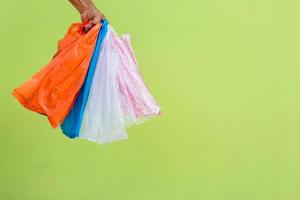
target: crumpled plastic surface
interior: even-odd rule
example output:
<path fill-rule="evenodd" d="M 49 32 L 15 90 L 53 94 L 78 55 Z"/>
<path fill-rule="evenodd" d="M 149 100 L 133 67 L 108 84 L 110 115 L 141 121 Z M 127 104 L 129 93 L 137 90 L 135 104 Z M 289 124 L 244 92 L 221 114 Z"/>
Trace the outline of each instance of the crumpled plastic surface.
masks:
<path fill-rule="evenodd" d="M 73 23 L 70 27 L 64 38 L 59 41 L 57 51 L 49 63 L 19 87 L 14 89 L 13 94 L 25 108 L 47 116 L 52 127 L 55 128 L 59 125 L 65 135 L 71 138 L 81 138 L 103 144 L 109 143 L 128 138 L 126 130 L 126 127 L 137 124 L 156 116 L 161 115 L 160 106 L 150 92 L 144 81 L 130 43 L 130 38 L 129 34 L 118 36 L 107 20 L 103 20 L 86 33 L 83 32 L 84 24 L 78 23 Z"/>
<path fill-rule="evenodd" d="M 75 103 L 61 125 L 61 129 L 64 134 L 69 137 L 72 138 L 78 137 L 79 134 L 85 108 L 89 94 L 90 89 L 94 74 L 99 57 L 99 53 L 101 45 L 107 33 L 107 28 L 108 22 L 106 19 L 102 19 L 101 22 L 102 26 L 101 27 L 93 53 L 85 80 L 79 92 L 79 94 L 76 99 Z"/>
<path fill-rule="evenodd" d="M 19 102 L 26 108 L 33 111 L 47 116 L 52 127 L 55 128 L 60 124 L 61 124 L 73 105 L 86 76 L 90 61 L 95 45 L 101 24 L 99 23 L 96 25 L 86 33 L 83 32 L 84 23 L 74 23 L 69 27 L 68 31 L 62 39 L 58 41 L 57 51 L 50 62 L 37 72 L 27 81 L 13 90 L 12 95 L 16 97 Z"/>
<path fill-rule="evenodd" d="M 129 126 L 137 124 L 161 114 L 159 104 L 151 94 L 144 81 L 130 43 L 130 36 L 126 35 L 118 36 L 110 24 L 108 27 L 108 31 L 102 43 L 99 53 L 98 60 L 95 71 L 86 105 L 80 130 L 79 137 L 102 144 L 110 143 L 116 141 L 128 138 L 125 128 Z"/>

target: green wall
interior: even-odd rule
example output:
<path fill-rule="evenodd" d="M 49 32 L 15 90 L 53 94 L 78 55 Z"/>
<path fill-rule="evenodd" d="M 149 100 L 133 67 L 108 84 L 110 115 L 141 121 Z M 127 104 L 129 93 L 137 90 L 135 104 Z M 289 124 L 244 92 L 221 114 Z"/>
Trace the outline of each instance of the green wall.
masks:
<path fill-rule="evenodd" d="M 117 32 L 131 34 L 133 47 L 146 83 L 162 107 L 162 116 L 128 129 L 129 139 L 101 146 L 85 140 L 71 140 L 62 135 L 59 129 L 53 130 L 45 117 L 24 109 L 11 94 L 12 89 L 20 85 L 49 61 L 56 50 L 56 43 L 64 34 L 71 23 L 79 20 L 79 15 L 67 0 L 54 0 L 10 1 L 0 0 L 0 92 L 0 199 L 7 200 L 135 200 L 300 200 L 300 93 L 300 59 L 299 55 L 300 45 L 300 0 L 209 0 L 205 1 L 193 0 L 158 0 L 140 1 L 96 0 L 95 4 L 103 11 Z"/>

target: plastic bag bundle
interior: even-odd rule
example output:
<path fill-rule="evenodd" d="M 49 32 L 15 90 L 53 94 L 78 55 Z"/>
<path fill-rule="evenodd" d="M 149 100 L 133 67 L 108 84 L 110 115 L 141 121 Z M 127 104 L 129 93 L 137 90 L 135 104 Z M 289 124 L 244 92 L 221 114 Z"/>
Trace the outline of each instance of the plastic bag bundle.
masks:
<path fill-rule="evenodd" d="M 82 138 L 102 144 L 110 143 L 116 141 L 128 138 L 125 128 L 129 126 L 143 122 L 148 119 L 161 114 L 159 105 L 145 84 L 130 43 L 130 35 L 126 35 L 118 36 L 107 20 L 102 20 L 101 25 L 93 27 L 87 34 L 93 33 L 92 30 L 98 32 L 98 36 L 93 38 L 93 46 L 88 46 L 87 49 L 92 49 L 88 70 L 80 74 L 86 77 L 80 82 L 81 86 L 77 93 L 73 98 L 72 104 L 64 116 L 64 119 L 60 125 L 62 132 L 67 136 L 71 138 Z M 27 104 L 23 104 L 24 101 L 20 101 L 24 106 L 32 103 L 27 99 Z M 47 79 L 47 74 L 46 76 L 39 79 L 42 82 Z M 47 90 L 46 94 L 49 94 L 48 88 L 40 88 L 40 90 Z M 73 87 L 70 83 L 69 87 Z M 34 108 L 30 110 L 36 111 Z M 22 85 L 20 89 L 22 92 Z"/>

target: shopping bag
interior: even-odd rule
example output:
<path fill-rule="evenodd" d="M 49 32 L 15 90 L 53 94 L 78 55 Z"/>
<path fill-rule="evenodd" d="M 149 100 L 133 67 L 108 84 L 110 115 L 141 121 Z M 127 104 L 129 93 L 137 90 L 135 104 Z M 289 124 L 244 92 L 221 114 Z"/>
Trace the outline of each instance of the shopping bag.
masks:
<path fill-rule="evenodd" d="M 82 122 L 80 128 L 78 137 L 99 143 L 104 144 L 128 138 L 125 128 L 145 121 L 161 114 L 159 104 L 151 94 L 144 81 L 130 43 L 130 35 L 124 35 L 119 37 L 110 24 L 108 24 L 106 35 L 101 45 L 95 70 L 84 112 Z"/>
<path fill-rule="evenodd" d="M 99 23 L 86 33 L 83 30 L 85 23 L 72 23 L 64 37 L 58 41 L 58 45 L 57 50 L 50 62 L 37 72 L 28 80 L 18 87 L 13 90 L 12 94 L 25 108 L 43 115 L 46 115 L 52 127 L 55 128 L 62 123 L 65 117 L 69 112 L 73 105 L 80 89 L 85 79 L 89 64 L 95 45 L 101 24 Z"/>
<path fill-rule="evenodd" d="M 99 52 L 101 44 L 107 32 L 107 27 L 108 21 L 104 18 L 101 22 L 102 26 L 98 36 L 95 48 L 90 62 L 89 69 L 84 82 L 75 101 L 75 104 L 73 105 L 71 110 L 66 117 L 61 125 L 61 129 L 64 134 L 69 137 L 72 138 L 78 137 L 86 104 L 89 94 L 89 92 L 94 74 L 96 65 L 99 58 Z"/>

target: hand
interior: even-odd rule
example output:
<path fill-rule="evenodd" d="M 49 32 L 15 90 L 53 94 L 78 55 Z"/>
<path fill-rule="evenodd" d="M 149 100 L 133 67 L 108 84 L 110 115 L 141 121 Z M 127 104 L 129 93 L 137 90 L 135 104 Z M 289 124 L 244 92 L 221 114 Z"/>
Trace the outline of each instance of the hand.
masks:
<path fill-rule="evenodd" d="M 106 18 L 103 13 L 96 8 L 96 7 L 93 6 L 88 8 L 81 13 L 81 18 L 82 22 L 90 21 L 89 22 L 89 23 L 85 25 L 84 30 L 86 32 L 90 30 L 93 26 L 100 22 L 101 19 L 105 19 Z"/>

